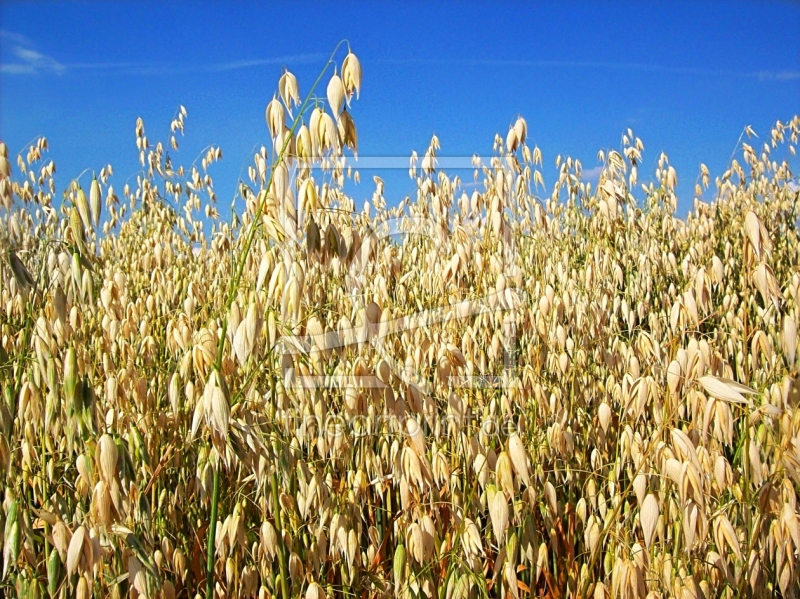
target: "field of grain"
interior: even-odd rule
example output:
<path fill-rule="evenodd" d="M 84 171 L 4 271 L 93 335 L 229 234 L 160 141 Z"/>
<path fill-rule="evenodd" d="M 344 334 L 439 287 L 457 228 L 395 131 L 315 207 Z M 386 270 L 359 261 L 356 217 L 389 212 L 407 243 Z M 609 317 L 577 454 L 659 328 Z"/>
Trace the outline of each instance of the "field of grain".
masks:
<path fill-rule="evenodd" d="M 265 115 L 271 146 L 255 154 L 237 194 L 244 209 L 227 221 L 219 217 L 209 167 L 222 153 L 211 147 L 196 165 L 172 165 L 168 150 L 180 142 L 188 112 L 178 109 L 169 140 L 149 141 L 142 121 L 135 124 L 142 171 L 136 182 L 114 190 L 111 166 L 57 191 L 44 137 L 14 155 L 0 142 L 0 286 L 0 463 L 2 467 L 2 587 L 5 597 L 421 597 L 444 599 L 475 597 L 797 597 L 800 574 L 800 385 L 796 384 L 800 278 L 797 180 L 789 169 L 800 130 L 798 116 L 758 138 L 748 127 L 726 172 L 714 180 L 701 164 L 693 210 L 677 218 L 676 171 L 662 154 L 644 186 L 638 180 L 644 144 L 629 130 L 617 150 L 600 153 L 604 166 L 596 186 L 584 182 L 578 160 L 558 159 L 559 178 L 544 191 L 541 150 L 526 145 L 528 123 L 520 117 L 495 142 L 495 155 L 475 162 L 475 188 L 437 168 L 438 139 L 409 163 L 417 197 L 387 207 L 382 180 L 363 209 L 343 191 L 358 141 L 353 115 L 363 79 L 356 55 L 340 50 L 306 97 L 289 71 L 282 76 Z"/>

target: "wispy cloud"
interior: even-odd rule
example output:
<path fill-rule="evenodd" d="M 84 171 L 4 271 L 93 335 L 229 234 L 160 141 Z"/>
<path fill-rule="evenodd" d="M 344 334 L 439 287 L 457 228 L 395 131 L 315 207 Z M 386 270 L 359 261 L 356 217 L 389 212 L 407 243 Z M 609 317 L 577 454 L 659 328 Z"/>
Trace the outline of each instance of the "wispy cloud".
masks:
<path fill-rule="evenodd" d="M 791 80 L 800 78 L 800 71 L 788 70 L 764 70 L 747 72 L 725 69 L 711 69 L 695 67 L 665 65 L 631 62 L 585 61 L 544 60 L 499 59 L 492 58 L 474 59 L 427 58 L 417 57 L 406 57 L 404 58 L 386 58 L 376 59 L 372 62 L 394 64 L 414 64 L 478 66 L 551 68 L 618 70 L 624 70 L 644 72 L 660 72 L 670 74 L 705 76 L 726 76 L 756 78 L 760 80 L 771 80 L 780 81 Z"/>
<path fill-rule="evenodd" d="M 64 63 L 35 49 L 35 44 L 26 36 L 0 29 L 0 41 L 3 45 L 3 56 L 11 56 L 14 60 L 7 62 L 3 61 L 0 65 L 0 73 L 18 75 L 45 73 L 63 74 L 67 71 L 81 70 L 104 71 L 135 75 L 164 75 L 199 72 L 225 72 L 279 64 L 293 65 L 316 62 L 326 59 L 327 55 L 323 53 L 309 53 L 262 58 L 256 58 L 201 65 L 195 64 L 132 62 L 96 62 Z"/>
<path fill-rule="evenodd" d="M 601 165 L 595 167 L 587 169 L 582 169 L 581 178 L 585 181 L 597 181 L 604 167 Z"/>
<path fill-rule="evenodd" d="M 14 61 L 0 64 L 0 73 L 15 74 L 33 74 L 42 72 L 59 73 L 64 73 L 65 66 L 53 58 L 35 50 L 31 41 L 25 36 L 0 29 L 0 40 L 4 46 L 9 45 L 10 54 L 14 57 Z"/>
<path fill-rule="evenodd" d="M 321 61 L 328 57 L 326 53 L 308 53 L 261 58 L 255 58 L 208 64 L 193 64 L 142 62 L 97 62 L 65 63 L 38 51 L 31 39 L 23 35 L 5 30 L 0 30 L 0 40 L 3 46 L 3 54 L 13 56 L 14 61 L 0 63 L 0 73 L 11 74 L 63 73 L 70 70 L 88 70 L 117 72 L 134 75 L 165 75 L 198 72 L 225 72 L 278 64 L 303 64 Z M 800 79 L 800 71 L 783 69 L 767 69 L 749 72 L 729 70 L 630 62 L 550 60 L 530 60 L 487 58 L 462 59 L 427 57 L 374 58 L 373 63 L 394 64 L 451 65 L 472 66 L 585 69 L 592 69 L 649 72 L 659 72 L 669 74 L 703 76 L 727 76 L 753 78 L 763 81 L 781 82 Z"/>
<path fill-rule="evenodd" d="M 800 71 L 791 71 L 785 70 L 783 71 L 761 71 L 750 74 L 753 76 L 757 76 L 761 80 L 776 80 L 780 81 L 800 79 Z"/>
<path fill-rule="evenodd" d="M 279 64 L 300 64 L 317 62 L 328 57 L 326 53 L 309 53 L 305 54 L 289 55 L 271 58 L 234 61 L 210 66 L 207 70 L 220 72 L 261 66 Z"/>
<path fill-rule="evenodd" d="M 95 62 L 91 63 L 69 63 L 64 66 L 71 70 L 104 70 L 127 69 L 133 69 L 139 67 L 141 63 L 133 62 Z"/>
<path fill-rule="evenodd" d="M 0 40 L 6 40 L 10 43 L 15 43 L 24 46 L 33 46 L 32 42 L 26 36 L 8 31 L 0 29 Z"/>
<path fill-rule="evenodd" d="M 168 75 L 194 73 L 220 73 L 272 65 L 293 65 L 317 62 L 326 59 L 327 55 L 323 53 L 310 53 L 308 54 L 287 55 L 274 57 L 250 59 L 208 64 L 193 64 L 189 65 L 177 63 L 104 63 L 67 65 L 68 68 L 83 69 L 103 69 L 127 74 L 144 76 L 153 75 Z"/>

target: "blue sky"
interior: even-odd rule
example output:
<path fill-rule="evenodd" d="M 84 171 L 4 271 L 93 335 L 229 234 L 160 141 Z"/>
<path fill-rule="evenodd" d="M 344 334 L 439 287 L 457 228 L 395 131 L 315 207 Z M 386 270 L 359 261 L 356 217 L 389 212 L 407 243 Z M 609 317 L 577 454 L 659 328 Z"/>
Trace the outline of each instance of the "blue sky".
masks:
<path fill-rule="evenodd" d="M 166 140 L 179 103 L 187 107 L 186 135 L 174 163 L 187 165 L 209 144 L 221 146 L 225 158 L 211 169 L 221 206 L 227 206 L 256 146 L 270 145 L 263 113 L 285 65 L 298 76 L 301 94 L 306 92 L 338 41 L 348 39 L 365 72 L 361 98 L 353 106 L 361 156 L 404 156 L 424 151 L 435 132 L 446 155 L 490 155 L 495 132 L 504 135 L 519 113 L 527 119 L 530 144 L 537 143 L 544 153 L 548 189 L 554 180 L 556 154 L 579 157 L 586 170 L 596 166 L 597 150 L 619 147 L 621 136 L 629 126 L 646 144 L 640 181 L 652 177 L 660 151 L 666 152 L 679 175 L 679 211 L 689 209 L 700 162 L 707 163 L 713 175 L 722 174 L 744 125 L 752 125 L 763 142 L 776 119 L 788 120 L 800 110 L 800 5 L 795 2 L 719 2 L 407 3 L 305 2 L 270 4 L 243 2 L 0 2 L 0 136 L 14 155 L 39 134 L 48 136 L 59 190 L 86 168 L 97 170 L 111 162 L 116 190 L 139 171 L 133 125 L 141 115 L 150 141 Z M 410 190 L 406 174 L 385 172 L 388 199 L 403 197 Z M 371 177 L 352 191 L 358 200 L 372 195 Z"/>

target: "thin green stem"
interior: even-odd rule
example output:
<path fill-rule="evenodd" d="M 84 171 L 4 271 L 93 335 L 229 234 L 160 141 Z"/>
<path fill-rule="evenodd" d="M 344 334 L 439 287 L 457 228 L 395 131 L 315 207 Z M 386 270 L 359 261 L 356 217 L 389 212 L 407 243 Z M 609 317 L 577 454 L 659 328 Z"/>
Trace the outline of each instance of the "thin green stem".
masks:
<path fill-rule="evenodd" d="M 214 469 L 213 490 L 207 549 L 206 580 L 206 597 L 209 598 L 213 597 L 214 569 L 216 526 L 218 511 L 218 507 L 220 480 L 220 468 L 218 463 Z"/>
<path fill-rule="evenodd" d="M 241 257 L 236 262 L 235 276 L 231 280 L 225 307 L 225 315 L 217 349 L 216 368 L 221 374 L 225 340 L 229 324 L 228 316 L 236 291 L 238 290 L 253 240 L 261 222 L 261 216 L 266 204 L 265 196 L 258 206 L 251 226 L 247 233 Z M 207 543 L 206 592 L 207 599 L 212 597 L 213 585 L 214 547 L 219 497 L 219 476 L 220 464 L 214 467 L 214 485 Z M 268 191 L 274 178 L 275 166 L 284 160 L 286 153 L 317 86 L 332 63 L 334 57 L 344 41 L 343 39 L 335 48 L 305 99 L 273 165 L 266 186 Z M 289 599 L 287 580 L 287 567 L 285 550 L 281 541 L 281 582 L 283 599 Z M 276 523 L 280 530 L 280 506 L 277 493 L 277 472 L 273 476 L 272 490 L 276 515 Z"/>
<path fill-rule="evenodd" d="M 635 470 L 631 478 L 622 495 L 623 499 L 614 508 L 604 527 L 601 532 L 599 541 L 597 546 L 593 552 L 589 564 L 588 571 L 591 576 L 599 556 L 602 551 L 602 545 L 606 537 L 610 532 L 616 520 L 617 516 L 625 503 L 624 498 L 628 496 L 633 489 L 633 482 L 647 462 L 647 459 L 656 446 L 656 442 L 661 436 L 671 422 L 677 412 L 678 408 L 677 405 L 662 423 L 651 438 L 646 449 L 643 453 L 643 457 L 639 466 Z M 586 597 L 591 583 L 591 578 L 587 578 L 580 590 L 580 597 Z"/>
<path fill-rule="evenodd" d="M 289 599 L 288 578 L 288 559 L 286 553 L 286 548 L 283 542 L 282 530 L 281 509 L 279 498 L 277 471 L 277 467 L 271 478 L 271 491 L 273 498 L 273 508 L 275 515 L 275 522 L 279 538 L 279 545 L 278 549 L 279 565 L 281 580 L 281 592 L 284 599 Z"/>

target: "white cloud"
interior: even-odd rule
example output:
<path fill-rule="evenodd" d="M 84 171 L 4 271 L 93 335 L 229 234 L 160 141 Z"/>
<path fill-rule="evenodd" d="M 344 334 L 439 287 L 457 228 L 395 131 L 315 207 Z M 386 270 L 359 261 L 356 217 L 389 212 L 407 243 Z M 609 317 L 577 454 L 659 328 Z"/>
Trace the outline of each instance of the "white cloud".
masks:
<path fill-rule="evenodd" d="M 0 29 L 0 37 L 4 45 L 10 45 L 10 53 L 16 58 L 14 62 L 0 64 L 0 73 L 9 74 L 33 74 L 41 72 L 62 73 L 66 70 L 65 66 L 53 58 L 33 49 L 31 41 L 25 36 Z"/>
<path fill-rule="evenodd" d="M 761 80 L 772 80 L 783 81 L 800 79 L 800 71 L 792 71 L 785 70 L 781 71 L 760 71 L 751 75 L 756 76 Z"/>
<path fill-rule="evenodd" d="M 165 75 L 192 72 L 223 72 L 277 64 L 299 64 L 324 61 L 328 55 L 323 53 L 311 53 L 232 61 L 223 63 L 200 65 L 194 64 L 188 65 L 161 63 L 113 62 L 97 62 L 63 63 L 35 49 L 33 41 L 23 35 L 0 29 L 0 41 L 3 47 L 3 51 L 0 56 L 14 58 L 11 62 L 0 63 L 0 74 L 17 75 L 47 73 L 61 74 L 69 70 L 98 70 L 122 72 L 134 75 Z"/>
<path fill-rule="evenodd" d="M 729 69 L 714 69 L 702 67 L 678 66 L 662 64 L 631 62 L 591 61 L 583 60 L 539 60 L 484 58 L 459 59 L 408 57 L 404 58 L 390 58 L 374 59 L 372 61 L 393 64 L 453 64 L 468 66 L 528 67 L 609 70 L 652 72 L 661 72 L 669 74 L 697 76 L 724 76 L 748 78 L 755 78 L 761 80 L 787 81 L 800 78 L 800 71 L 767 69 L 758 71 L 747 72 Z"/>
<path fill-rule="evenodd" d="M 588 169 L 583 169 L 581 174 L 581 178 L 586 181 L 597 181 L 604 167 L 601 165 Z"/>
<path fill-rule="evenodd" d="M 32 43 L 26 36 L 8 31 L 0 29 L 0 39 L 4 39 L 10 42 L 21 45 L 26 46 L 32 46 Z"/>
<path fill-rule="evenodd" d="M 23 64 L 0 64 L 0 73 L 5 74 L 30 74 L 35 72 L 31 66 Z"/>
<path fill-rule="evenodd" d="M 260 59 L 234 61 L 210 66 L 207 70 L 214 71 L 223 71 L 236 70 L 251 67 L 278 64 L 297 64 L 321 61 L 328 57 L 323 53 L 312 53 L 310 54 L 302 54 Z"/>
<path fill-rule="evenodd" d="M 29 66 L 35 70 L 62 72 L 66 67 L 53 58 L 31 49 L 16 47 L 15 52 L 16 56 L 22 61 L 22 63 Z"/>

